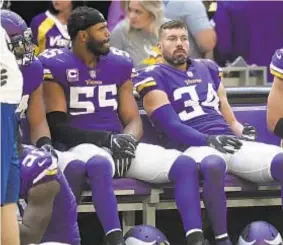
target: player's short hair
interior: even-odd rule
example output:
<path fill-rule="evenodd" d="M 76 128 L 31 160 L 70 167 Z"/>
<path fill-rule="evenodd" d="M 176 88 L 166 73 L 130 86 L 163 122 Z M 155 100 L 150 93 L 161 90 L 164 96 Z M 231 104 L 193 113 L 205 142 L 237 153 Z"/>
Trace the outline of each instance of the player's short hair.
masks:
<path fill-rule="evenodd" d="M 72 41 L 76 38 L 78 32 L 82 30 L 85 30 L 90 27 L 99 23 L 101 23 L 106 22 L 106 21 L 103 15 L 97 10 L 93 8 L 85 6 L 81 6 L 83 7 L 78 7 L 74 10 L 72 12 L 68 20 L 67 29 L 68 27 L 68 32 Z"/>
<path fill-rule="evenodd" d="M 78 7 L 81 6 L 82 6 L 86 5 L 86 1 L 76 1 L 72 0 L 72 8 L 73 10 Z M 55 9 L 53 4 L 52 0 L 49 1 L 49 6 L 48 8 L 49 12 L 53 14 L 53 15 L 57 15 L 59 12 L 59 11 Z"/>
<path fill-rule="evenodd" d="M 188 29 L 186 25 L 186 24 L 181 21 L 175 20 L 171 20 L 169 21 L 168 21 L 162 24 L 159 29 L 159 39 L 161 36 L 163 31 L 167 29 L 171 30 L 172 29 L 186 29 L 188 32 Z"/>

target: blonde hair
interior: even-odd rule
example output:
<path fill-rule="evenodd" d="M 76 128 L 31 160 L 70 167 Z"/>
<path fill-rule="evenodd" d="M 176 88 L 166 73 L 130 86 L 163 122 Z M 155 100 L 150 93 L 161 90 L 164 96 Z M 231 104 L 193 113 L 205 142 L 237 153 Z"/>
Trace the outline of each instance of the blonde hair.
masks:
<path fill-rule="evenodd" d="M 164 5 L 162 0 L 138 0 L 139 2 L 142 7 L 147 11 L 150 13 L 153 18 L 152 25 L 151 23 L 150 29 L 152 33 L 158 37 L 158 35 L 159 27 L 163 24 L 164 20 Z M 126 1 L 124 1 L 123 6 L 126 12 L 128 11 L 130 0 Z M 128 29 L 129 32 L 131 28 L 129 22 L 129 21 L 127 21 Z M 133 0 L 133 1 L 137 1 L 137 0 Z"/>

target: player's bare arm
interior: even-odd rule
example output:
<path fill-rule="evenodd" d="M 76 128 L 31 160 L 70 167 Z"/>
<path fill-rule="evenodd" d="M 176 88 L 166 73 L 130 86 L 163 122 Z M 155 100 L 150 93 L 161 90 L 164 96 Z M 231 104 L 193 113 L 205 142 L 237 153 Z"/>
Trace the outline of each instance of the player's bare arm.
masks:
<path fill-rule="evenodd" d="M 282 101 L 283 89 L 283 79 L 277 78 L 279 77 L 274 77 L 274 78 L 271 90 L 268 97 L 267 108 L 267 121 L 268 129 L 273 132 L 275 132 L 276 125 L 277 125 L 281 117 L 282 119 L 283 117 L 283 105 Z"/>
<path fill-rule="evenodd" d="M 34 187 L 29 191 L 28 198 L 28 204 L 25 210 L 23 218 L 22 224 L 20 224 L 20 231 L 21 245 L 26 245 L 32 243 L 39 243 L 43 236 L 47 228 L 52 215 L 53 205 L 54 200 L 56 196 L 60 190 L 60 184 L 56 181 L 53 181 L 41 184 Z"/>
<path fill-rule="evenodd" d="M 46 108 L 46 112 L 48 113 L 58 111 L 67 113 L 67 107 L 65 95 L 63 89 L 59 84 L 54 81 L 45 81 L 43 86 L 44 92 L 44 100 Z"/>
<path fill-rule="evenodd" d="M 223 83 L 220 83 L 217 93 L 220 101 L 220 110 L 223 116 L 235 134 L 235 135 L 240 136 L 242 135 L 243 129 L 244 128 L 242 124 L 239 122 L 237 120 L 228 101 L 227 95 L 224 87 Z"/>
<path fill-rule="evenodd" d="M 223 83 L 220 83 L 217 93 L 220 101 L 220 110 L 224 118 L 236 136 L 241 137 L 242 139 L 254 141 L 256 137 L 256 131 L 255 127 L 252 126 L 247 124 L 243 125 L 237 120 L 231 107 L 229 103 L 225 89 Z"/>
<path fill-rule="evenodd" d="M 27 112 L 27 117 L 29 124 L 30 128 L 31 140 L 32 144 L 36 145 L 37 140 L 41 138 L 42 137 L 46 137 L 51 138 L 49 129 L 46 118 L 45 107 L 43 99 L 43 92 L 42 85 L 40 85 L 31 95 L 29 100 L 29 104 Z"/>
<path fill-rule="evenodd" d="M 168 104 L 169 106 L 170 104 L 170 102 L 166 93 L 160 90 L 153 90 L 146 94 L 143 99 L 143 106 L 146 111 L 147 115 L 150 116 L 158 108 Z"/>
<path fill-rule="evenodd" d="M 131 80 L 127 80 L 119 89 L 119 103 L 118 101 L 119 106 L 118 111 L 119 115 L 124 127 L 124 133 L 133 135 L 138 141 L 142 136 L 143 132 L 142 126 L 142 122 L 139 113 L 138 107 L 133 94 L 133 85 Z"/>

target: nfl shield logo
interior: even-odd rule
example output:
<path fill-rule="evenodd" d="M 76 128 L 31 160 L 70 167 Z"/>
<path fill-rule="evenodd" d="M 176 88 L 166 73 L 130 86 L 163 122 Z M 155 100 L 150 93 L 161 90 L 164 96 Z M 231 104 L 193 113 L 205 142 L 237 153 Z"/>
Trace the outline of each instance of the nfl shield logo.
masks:
<path fill-rule="evenodd" d="M 187 72 L 188 77 L 193 77 L 193 73 L 190 71 Z"/>
<path fill-rule="evenodd" d="M 90 72 L 89 70 L 89 74 L 92 79 L 96 78 L 96 71 L 95 70 L 91 70 Z"/>

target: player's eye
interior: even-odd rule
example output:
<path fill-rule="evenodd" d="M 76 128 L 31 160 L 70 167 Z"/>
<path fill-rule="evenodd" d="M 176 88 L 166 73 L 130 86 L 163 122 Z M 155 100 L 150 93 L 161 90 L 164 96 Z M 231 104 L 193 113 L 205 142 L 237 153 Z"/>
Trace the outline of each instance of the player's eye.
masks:
<path fill-rule="evenodd" d="M 167 40 L 172 41 L 176 41 L 178 39 L 176 37 L 172 36 L 167 38 L 169 39 Z"/>

